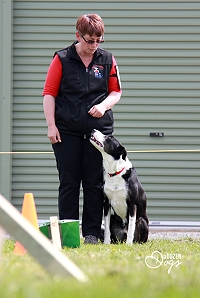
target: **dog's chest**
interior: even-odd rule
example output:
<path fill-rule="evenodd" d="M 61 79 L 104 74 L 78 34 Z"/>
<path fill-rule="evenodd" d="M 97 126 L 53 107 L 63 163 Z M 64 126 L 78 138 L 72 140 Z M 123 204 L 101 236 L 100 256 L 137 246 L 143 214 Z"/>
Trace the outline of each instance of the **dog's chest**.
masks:
<path fill-rule="evenodd" d="M 118 216 L 119 216 L 124 220 L 126 219 L 127 211 L 127 205 L 126 201 L 127 197 L 127 188 L 126 183 L 124 179 L 120 177 L 121 178 L 115 177 L 107 177 L 105 178 L 104 191 L 107 196 L 109 200 L 111 205 Z"/>

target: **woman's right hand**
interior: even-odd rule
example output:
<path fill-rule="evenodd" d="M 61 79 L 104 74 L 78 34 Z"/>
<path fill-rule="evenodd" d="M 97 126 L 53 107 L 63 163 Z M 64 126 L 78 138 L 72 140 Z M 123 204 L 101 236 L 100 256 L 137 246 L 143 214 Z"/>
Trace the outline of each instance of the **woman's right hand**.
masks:
<path fill-rule="evenodd" d="M 48 127 L 48 133 L 47 135 L 50 140 L 52 144 L 54 144 L 58 142 L 61 142 L 61 139 L 60 134 L 56 126 L 54 125 L 55 126 Z"/>

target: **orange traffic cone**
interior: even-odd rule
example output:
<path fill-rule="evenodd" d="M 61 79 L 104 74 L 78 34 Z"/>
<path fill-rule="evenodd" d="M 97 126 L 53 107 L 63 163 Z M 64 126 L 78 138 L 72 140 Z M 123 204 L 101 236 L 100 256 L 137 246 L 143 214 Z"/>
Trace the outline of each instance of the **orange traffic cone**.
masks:
<path fill-rule="evenodd" d="M 24 196 L 23 204 L 22 209 L 22 215 L 31 223 L 32 223 L 35 228 L 39 230 L 39 226 L 38 225 L 36 209 L 33 194 L 31 193 L 25 193 Z M 15 245 L 14 252 L 14 254 L 19 255 L 23 255 L 27 252 L 25 248 L 17 241 Z"/>

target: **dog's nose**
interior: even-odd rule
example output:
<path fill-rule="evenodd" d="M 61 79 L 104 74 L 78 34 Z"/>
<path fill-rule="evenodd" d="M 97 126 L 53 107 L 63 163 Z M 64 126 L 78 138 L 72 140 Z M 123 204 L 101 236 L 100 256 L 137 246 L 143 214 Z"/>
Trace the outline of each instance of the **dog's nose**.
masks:
<path fill-rule="evenodd" d="M 92 134 L 96 132 L 96 129 L 93 129 L 92 132 Z"/>

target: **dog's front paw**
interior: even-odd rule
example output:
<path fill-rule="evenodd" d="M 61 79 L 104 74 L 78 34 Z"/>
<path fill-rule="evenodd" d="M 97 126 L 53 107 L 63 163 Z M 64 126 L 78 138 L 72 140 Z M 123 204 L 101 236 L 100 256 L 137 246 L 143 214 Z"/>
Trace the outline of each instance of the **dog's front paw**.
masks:
<path fill-rule="evenodd" d="M 110 236 L 109 238 L 105 238 L 104 240 L 104 244 L 110 244 L 111 243 Z"/>
<path fill-rule="evenodd" d="M 110 226 L 108 224 L 105 226 L 104 239 L 104 244 L 110 244 L 111 242 L 110 236 L 111 236 L 110 230 L 106 227 Z"/>
<path fill-rule="evenodd" d="M 127 239 L 126 244 L 131 246 L 133 243 L 132 239 L 130 240 Z"/>
<path fill-rule="evenodd" d="M 133 243 L 133 239 L 132 234 L 131 236 L 128 232 L 126 244 L 128 245 L 132 245 Z"/>

